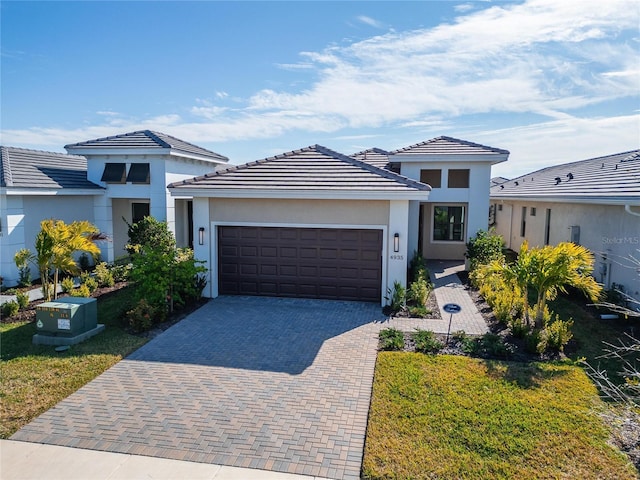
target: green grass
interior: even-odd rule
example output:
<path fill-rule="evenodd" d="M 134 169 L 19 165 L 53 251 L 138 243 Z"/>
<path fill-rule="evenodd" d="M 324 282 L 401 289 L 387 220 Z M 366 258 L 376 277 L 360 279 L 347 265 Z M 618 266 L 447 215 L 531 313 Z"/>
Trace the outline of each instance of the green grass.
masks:
<path fill-rule="evenodd" d="M 24 425 L 90 381 L 127 355 L 145 343 L 146 339 L 128 334 L 122 329 L 119 318 L 122 311 L 129 302 L 131 295 L 131 289 L 123 289 L 105 298 L 98 299 L 98 322 L 106 325 L 105 331 L 90 339 L 73 346 L 66 352 L 56 353 L 53 346 L 32 345 L 32 337 L 36 332 L 35 324 L 22 322 L 0 325 L 1 345 L 0 379 L 0 438 L 7 438 Z"/>
<path fill-rule="evenodd" d="M 580 367 L 565 364 L 500 362 L 453 356 L 428 356 L 420 354 L 396 352 L 381 352 L 378 357 L 367 434 L 363 470 L 365 478 L 421 479 L 431 478 L 464 479 L 537 478 L 626 479 L 637 478 L 637 474 L 624 455 L 607 444 L 609 432 L 596 412 L 601 405 L 596 389 Z"/>

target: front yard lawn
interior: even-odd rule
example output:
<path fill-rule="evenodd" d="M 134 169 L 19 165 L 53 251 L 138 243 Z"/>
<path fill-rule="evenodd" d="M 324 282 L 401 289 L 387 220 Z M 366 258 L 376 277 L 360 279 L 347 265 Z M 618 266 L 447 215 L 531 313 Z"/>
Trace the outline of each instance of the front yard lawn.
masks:
<path fill-rule="evenodd" d="M 581 368 L 565 364 L 536 362 L 526 363 L 481 360 L 467 357 L 396 352 L 380 352 L 378 356 L 367 434 L 363 468 L 364 477 L 370 479 L 390 478 L 399 479 L 444 478 L 448 479 L 527 478 L 637 479 L 637 472 L 624 455 L 606 443 L 610 433 L 598 414 L 602 404 L 595 387 Z"/>
<path fill-rule="evenodd" d="M 0 325 L 1 345 L 0 378 L 0 438 L 7 438 L 34 418 L 53 406 L 145 343 L 146 339 L 126 333 L 121 326 L 119 318 L 123 306 L 127 304 L 132 289 L 126 288 L 98 300 L 98 322 L 106 325 L 105 331 L 79 344 L 71 346 L 67 352 L 56 353 L 53 346 L 32 345 L 32 337 L 36 332 L 35 322 L 6 323 Z"/>

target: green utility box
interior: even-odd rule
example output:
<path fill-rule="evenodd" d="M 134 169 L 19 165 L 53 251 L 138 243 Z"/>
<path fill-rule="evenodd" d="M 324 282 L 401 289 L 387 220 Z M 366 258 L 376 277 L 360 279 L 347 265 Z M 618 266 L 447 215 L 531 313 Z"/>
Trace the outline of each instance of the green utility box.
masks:
<path fill-rule="evenodd" d="M 38 334 L 50 336 L 75 337 L 97 327 L 97 302 L 95 298 L 70 297 L 66 297 L 55 301 L 42 303 L 36 307 L 36 325 Z"/>

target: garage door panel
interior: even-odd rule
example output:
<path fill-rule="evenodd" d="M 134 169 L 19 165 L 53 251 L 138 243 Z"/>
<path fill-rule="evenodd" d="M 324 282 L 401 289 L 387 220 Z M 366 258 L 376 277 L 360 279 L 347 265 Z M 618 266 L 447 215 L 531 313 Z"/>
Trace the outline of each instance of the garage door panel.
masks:
<path fill-rule="evenodd" d="M 381 230 L 259 227 L 225 227 L 218 227 L 218 252 L 219 290 L 221 294 L 240 294 L 379 301 L 381 294 L 381 264 L 382 234 Z"/>

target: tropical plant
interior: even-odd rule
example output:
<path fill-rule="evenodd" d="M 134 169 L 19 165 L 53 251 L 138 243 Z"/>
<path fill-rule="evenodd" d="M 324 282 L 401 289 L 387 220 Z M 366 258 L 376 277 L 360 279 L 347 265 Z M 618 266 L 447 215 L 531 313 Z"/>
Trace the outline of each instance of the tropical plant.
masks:
<path fill-rule="evenodd" d="M 102 238 L 97 228 L 88 221 L 74 221 L 70 225 L 61 220 L 48 219 L 41 222 L 41 229 L 36 238 L 37 261 L 41 278 L 43 294 L 46 300 L 50 300 L 52 291 L 55 299 L 57 296 L 57 285 L 60 272 L 76 274 L 80 271 L 73 255 L 76 251 L 84 251 L 96 256 L 100 251 L 94 241 Z M 53 273 L 53 285 L 50 276 L 51 270 Z"/>
<path fill-rule="evenodd" d="M 24 248 L 17 251 L 14 256 L 14 261 L 18 269 L 19 273 L 19 286 L 25 287 L 31 285 L 31 272 L 30 268 L 29 263 L 34 261 L 35 257 L 29 249 Z"/>
<path fill-rule="evenodd" d="M 168 228 L 167 221 L 160 221 L 151 216 L 147 216 L 132 225 L 127 222 L 129 242 L 125 247 L 130 254 L 136 253 L 141 248 L 145 246 L 152 246 L 163 251 L 165 253 L 170 253 L 176 248 L 176 242 L 172 233 Z"/>
<path fill-rule="evenodd" d="M 427 330 L 417 329 L 412 335 L 415 345 L 415 349 L 417 352 L 428 353 L 434 353 L 438 351 L 443 347 L 443 343 L 439 340 L 437 338 L 434 332 Z"/>
<path fill-rule="evenodd" d="M 18 304 L 20 309 L 23 309 L 27 307 L 30 301 L 29 295 L 28 294 L 24 292 L 19 291 L 17 292 L 16 293 L 16 300 Z"/>
<path fill-rule="evenodd" d="M 405 307 L 406 303 L 406 288 L 398 281 L 394 281 L 393 291 L 389 287 L 387 290 L 387 294 L 385 297 L 388 303 L 389 308 L 392 314 L 398 313 Z"/>

